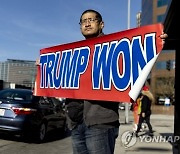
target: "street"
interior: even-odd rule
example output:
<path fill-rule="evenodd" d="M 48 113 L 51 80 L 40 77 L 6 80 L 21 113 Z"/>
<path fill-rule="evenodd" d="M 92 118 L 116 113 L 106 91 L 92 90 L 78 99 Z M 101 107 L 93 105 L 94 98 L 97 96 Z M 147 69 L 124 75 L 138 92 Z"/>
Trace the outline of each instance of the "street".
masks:
<path fill-rule="evenodd" d="M 57 131 L 55 131 L 48 134 L 48 137 L 45 143 L 38 144 L 33 142 L 34 141 L 28 140 L 26 141 L 19 137 L 0 133 L 0 154 L 40 154 L 38 153 L 45 154 L 72 154 L 72 147 L 71 143 L 70 132 L 65 135 Z M 118 137 L 115 149 L 115 154 L 124 153 L 129 153 L 127 154 L 136 153 L 146 153 L 144 152 L 156 153 L 158 154 L 162 152 L 162 151 L 168 154 L 173 152 L 172 151 L 172 145 L 169 143 L 159 143 L 160 144 L 155 143 L 138 143 L 130 149 L 126 149 L 122 146 L 121 141 L 121 137 L 122 133 L 128 130 L 131 130 L 133 125 L 132 124 L 133 122 L 132 111 L 129 111 L 129 123 L 125 125 L 125 112 L 124 110 L 120 110 L 120 124 L 121 122 L 119 138 Z M 156 109 L 160 110 L 159 108 L 166 110 L 166 114 L 170 114 L 171 115 L 160 114 L 156 113 L 155 109 L 153 112 L 156 114 L 152 114 L 151 120 L 154 128 L 156 132 L 154 133 L 157 135 L 172 135 L 173 133 L 173 115 L 170 111 L 171 108 L 169 107 L 164 108 L 163 106 L 159 107 Z M 161 144 L 161 147 L 158 145 Z"/>
<path fill-rule="evenodd" d="M 34 141 L 28 140 L 26 141 L 18 136 L 14 136 L 0 133 L 0 154 L 40 154 L 70 154 L 72 153 L 71 140 L 69 135 L 64 135 L 60 133 L 55 131 L 48 134 L 48 137 L 45 143 L 38 144 L 33 142 Z"/>

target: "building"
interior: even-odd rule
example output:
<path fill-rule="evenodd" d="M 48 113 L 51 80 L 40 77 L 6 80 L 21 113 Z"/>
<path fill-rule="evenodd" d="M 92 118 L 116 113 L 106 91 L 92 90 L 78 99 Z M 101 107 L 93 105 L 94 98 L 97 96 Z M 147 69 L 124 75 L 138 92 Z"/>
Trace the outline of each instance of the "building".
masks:
<path fill-rule="evenodd" d="M 159 22 L 163 23 L 166 16 L 166 12 L 171 2 L 171 0 L 142 0 L 142 8 L 141 21 L 141 25 L 146 25 L 156 23 L 161 23 Z"/>
<path fill-rule="evenodd" d="M 174 136 L 180 138 L 180 127 L 179 123 L 180 119 L 180 107 L 179 98 L 178 94 L 180 90 L 179 89 L 179 82 L 180 74 L 177 72 L 179 72 L 179 68 L 180 66 L 178 58 L 180 57 L 178 56 L 179 50 L 179 45 L 178 47 L 179 39 L 178 31 L 179 26 L 179 22 L 177 22 L 178 17 L 177 16 L 179 15 L 178 10 L 178 1 L 176 0 L 171 0 L 171 2 L 167 2 L 165 6 L 162 8 L 166 8 L 167 10 L 165 14 L 164 13 L 165 16 L 163 20 L 164 28 L 164 32 L 168 34 L 168 39 L 167 37 L 166 42 L 163 49 L 166 50 L 170 50 L 170 51 L 169 53 L 167 52 L 165 51 L 164 53 L 163 50 L 161 56 L 158 60 L 157 63 L 162 61 L 166 59 L 167 60 L 166 64 L 166 68 L 167 68 L 166 74 L 162 74 L 161 76 L 164 77 L 169 75 L 171 77 L 175 78 L 174 89 L 175 93 L 174 112 Z M 180 153 L 180 140 L 175 140 L 175 142 L 171 144 L 173 144 L 173 153 Z M 165 0 L 161 0 L 165 3 L 167 1 Z M 170 53 L 171 51 L 172 52 L 175 51 L 175 55 L 174 53 Z M 156 1 L 157 3 L 157 0 L 155 0 L 152 2 Z M 165 67 L 165 63 L 161 65 L 164 65 Z M 151 1 L 149 0 L 144 0 L 147 1 Z M 175 59 L 175 63 L 173 62 Z M 164 56 L 162 55 L 165 54 Z M 171 68 L 172 66 L 172 70 Z"/>
<path fill-rule="evenodd" d="M 21 86 L 33 88 L 35 79 L 36 72 L 36 68 L 35 61 L 22 60 L 10 59 L 6 59 L 8 60 L 4 62 L 0 62 L 0 80 L 3 80 L 4 82 L 13 83 L 16 85 Z"/>
<path fill-rule="evenodd" d="M 147 81 L 150 86 L 152 92 L 157 100 L 156 103 L 158 103 L 158 98 L 161 97 L 170 97 L 172 101 L 174 96 L 174 92 L 175 74 L 175 50 L 173 49 L 167 49 L 165 50 L 163 49 L 160 54 L 155 64 L 152 69 L 149 77 Z M 163 24 L 167 14 L 169 7 L 171 3 L 171 0 L 142 0 L 142 5 L 141 20 L 141 26 L 150 24 L 161 23 Z"/>
<path fill-rule="evenodd" d="M 178 58 L 180 57 L 178 56 L 179 50 L 179 45 L 178 47 L 179 39 L 178 31 L 179 27 L 179 22 L 177 22 L 178 17 L 177 16 L 179 15 L 178 10 L 178 1 L 176 0 L 172 0 L 172 1 L 168 9 L 168 11 L 166 17 L 164 21 L 165 32 L 168 34 L 168 38 L 164 47 L 166 49 L 172 49 L 176 51 L 176 55 L 175 56 L 176 60 L 175 67 L 175 101 L 174 106 L 175 104 L 174 117 L 174 136 L 180 138 L 180 127 L 179 123 L 180 119 L 180 107 L 179 98 L 178 94 L 180 90 L 179 84 L 179 80 L 180 76 L 179 71 L 180 66 Z M 179 153 L 180 153 L 180 140 L 176 140 L 173 147 L 173 153 Z M 176 151 L 177 148 L 177 152 Z"/>

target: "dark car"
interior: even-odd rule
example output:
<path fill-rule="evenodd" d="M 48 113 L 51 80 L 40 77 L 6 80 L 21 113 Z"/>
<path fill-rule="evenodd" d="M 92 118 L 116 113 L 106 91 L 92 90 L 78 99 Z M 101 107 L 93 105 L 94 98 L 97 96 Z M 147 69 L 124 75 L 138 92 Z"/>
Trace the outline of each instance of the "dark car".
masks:
<path fill-rule="evenodd" d="M 53 97 L 46 97 L 34 96 L 32 91 L 28 89 L 5 89 L 0 91 L 0 131 L 13 132 L 11 133 L 19 134 L 25 136 L 32 136 L 32 135 L 40 142 L 44 140 L 47 132 L 53 129 L 60 128 L 65 131 L 66 125 L 66 121 L 65 112 L 63 108 L 63 104 L 57 99 Z"/>

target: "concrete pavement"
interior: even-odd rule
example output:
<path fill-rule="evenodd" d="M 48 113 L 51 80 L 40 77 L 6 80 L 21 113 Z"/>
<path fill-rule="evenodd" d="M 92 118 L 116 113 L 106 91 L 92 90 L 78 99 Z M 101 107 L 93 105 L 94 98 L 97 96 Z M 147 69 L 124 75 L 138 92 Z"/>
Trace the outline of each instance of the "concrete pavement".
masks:
<path fill-rule="evenodd" d="M 151 117 L 151 123 L 154 131 L 154 135 L 155 136 L 151 137 L 147 134 L 148 130 L 139 133 L 139 137 L 137 139 L 136 137 L 130 138 L 126 137 L 129 135 L 128 131 L 132 132 L 133 124 L 133 120 L 132 111 L 129 111 L 129 121 L 126 125 L 124 122 L 124 111 L 120 110 L 120 124 L 121 122 L 119 135 L 116 142 L 115 153 L 116 154 L 163 154 L 161 153 L 168 154 L 177 154 L 177 150 L 173 150 L 174 136 L 173 138 L 174 126 L 174 115 L 172 114 L 163 114 L 153 113 Z M 124 144 L 122 143 L 126 143 L 126 147 Z"/>

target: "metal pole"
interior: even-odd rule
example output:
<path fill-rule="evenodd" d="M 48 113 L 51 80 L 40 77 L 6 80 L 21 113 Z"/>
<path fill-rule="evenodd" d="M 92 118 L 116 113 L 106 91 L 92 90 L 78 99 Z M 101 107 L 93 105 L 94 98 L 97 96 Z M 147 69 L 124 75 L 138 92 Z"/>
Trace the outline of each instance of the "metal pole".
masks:
<path fill-rule="evenodd" d="M 127 24 L 127 28 L 130 29 L 130 0 L 128 0 L 128 17 Z"/>
<path fill-rule="evenodd" d="M 129 103 L 127 102 L 125 102 L 125 123 L 126 125 L 129 121 Z"/>
<path fill-rule="evenodd" d="M 125 104 L 125 123 L 126 125 L 129 121 L 129 104 L 127 101 Z M 130 29 L 130 0 L 128 0 L 128 15 L 127 24 L 127 28 Z"/>

